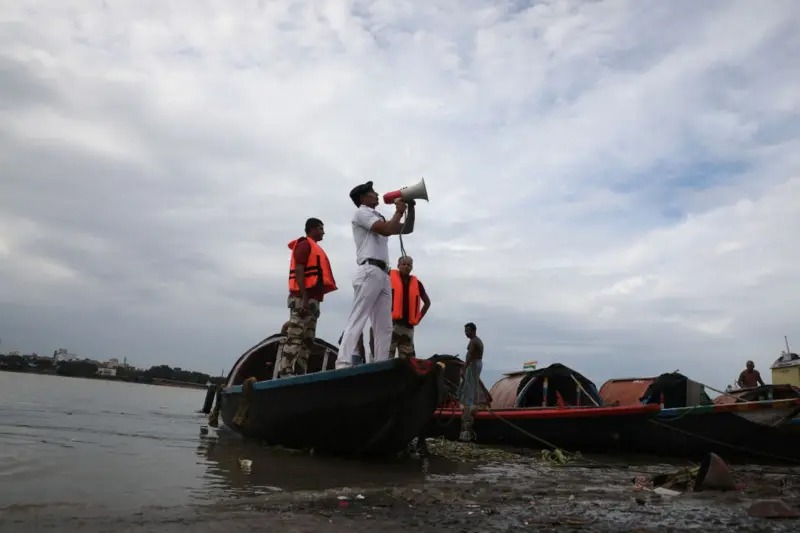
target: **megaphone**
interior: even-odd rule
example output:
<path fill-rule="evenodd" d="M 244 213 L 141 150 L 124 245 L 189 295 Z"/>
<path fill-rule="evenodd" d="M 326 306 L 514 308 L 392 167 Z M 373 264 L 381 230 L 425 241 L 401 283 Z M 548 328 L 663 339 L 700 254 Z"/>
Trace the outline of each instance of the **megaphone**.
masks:
<path fill-rule="evenodd" d="M 388 192 L 383 195 L 383 203 L 390 204 L 394 203 L 396 199 L 400 198 L 404 201 L 415 200 L 420 199 L 428 201 L 426 186 L 423 177 L 417 184 L 399 189 L 394 191 Z"/>

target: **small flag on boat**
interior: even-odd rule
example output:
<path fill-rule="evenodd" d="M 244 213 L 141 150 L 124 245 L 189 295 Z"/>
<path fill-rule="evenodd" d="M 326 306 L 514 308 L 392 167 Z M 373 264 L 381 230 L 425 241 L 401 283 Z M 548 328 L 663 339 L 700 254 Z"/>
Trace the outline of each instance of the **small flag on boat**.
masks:
<path fill-rule="evenodd" d="M 537 361 L 528 361 L 523 364 L 523 370 L 535 370 L 537 365 Z"/>

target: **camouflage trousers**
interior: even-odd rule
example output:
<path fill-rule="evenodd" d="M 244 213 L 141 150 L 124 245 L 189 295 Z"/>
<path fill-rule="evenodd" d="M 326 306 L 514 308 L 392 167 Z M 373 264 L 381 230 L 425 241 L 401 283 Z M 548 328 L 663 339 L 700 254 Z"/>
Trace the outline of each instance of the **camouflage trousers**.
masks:
<path fill-rule="evenodd" d="M 393 330 L 390 345 L 390 358 L 394 358 L 397 350 L 397 357 L 402 358 L 415 357 L 414 338 L 414 331 L 413 327 L 409 327 L 404 325 L 395 323 L 393 326 Z"/>
<path fill-rule="evenodd" d="M 302 298 L 289 295 L 286 306 L 290 309 L 290 318 L 281 357 L 278 368 L 278 377 L 306 374 L 308 361 L 316 334 L 316 326 L 320 313 L 320 306 L 318 300 L 308 299 L 308 312 L 305 317 L 301 317 L 299 313 L 302 307 Z"/>

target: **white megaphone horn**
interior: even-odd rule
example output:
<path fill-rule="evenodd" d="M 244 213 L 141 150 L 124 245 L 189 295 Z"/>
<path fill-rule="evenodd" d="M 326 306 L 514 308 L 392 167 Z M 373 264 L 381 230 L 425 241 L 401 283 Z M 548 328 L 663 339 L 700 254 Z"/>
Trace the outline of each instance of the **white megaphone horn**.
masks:
<path fill-rule="evenodd" d="M 388 192 L 383 195 L 383 203 L 390 204 L 394 203 L 396 199 L 400 198 L 404 201 L 414 200 L 418 199 L 428 201 L 428 197 L 424 179 L 423 177 L 419 182 L 411 186 L 405 187 L 394 191 Z"/>

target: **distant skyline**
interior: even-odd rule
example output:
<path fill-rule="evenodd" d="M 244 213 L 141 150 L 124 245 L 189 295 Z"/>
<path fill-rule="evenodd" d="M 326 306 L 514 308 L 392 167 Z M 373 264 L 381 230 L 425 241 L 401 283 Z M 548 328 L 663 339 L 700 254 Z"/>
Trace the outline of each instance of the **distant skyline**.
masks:
<path fill-rule="evenodd" d="M 0 349 L 48 354 L 60 346 L 90 358 L 124 358 L 142 368 L 162 363 L 216 375 L 252 345 L 278 331 L 287 317 L 288 242 L 302 234 L 305 218 L 318 217 L 326 223 L 325 247 L 340 289 L 323 303 L 317 336 L 335 344 L 347 320 L 355 265 L 349 189 L 370 179 L 381 193 L 426 179 L 431 201 L 418 203 L 416 231 L 403 240 L 433 303 L 416 334 L 418 354 L 465 354 L 464 322 L 475 322 L 486 346 L 485 381 L 537 359 L 539 367 L 561 361 L 601 385 L 607 378 L 652 375 L 677 369 L 722 390 L 752 358 L 767 380 L 788 334 L 790 344 L 800 346 L 800 246 L 800 36 L 800 3 L 790 1 L 558 2 L 398 2 L 156 3 L 58 3 L 22 0 L 5 6 L 0 28 Z M 400 255 L 399 241 L 390 239 L 392 259 Z"/>

